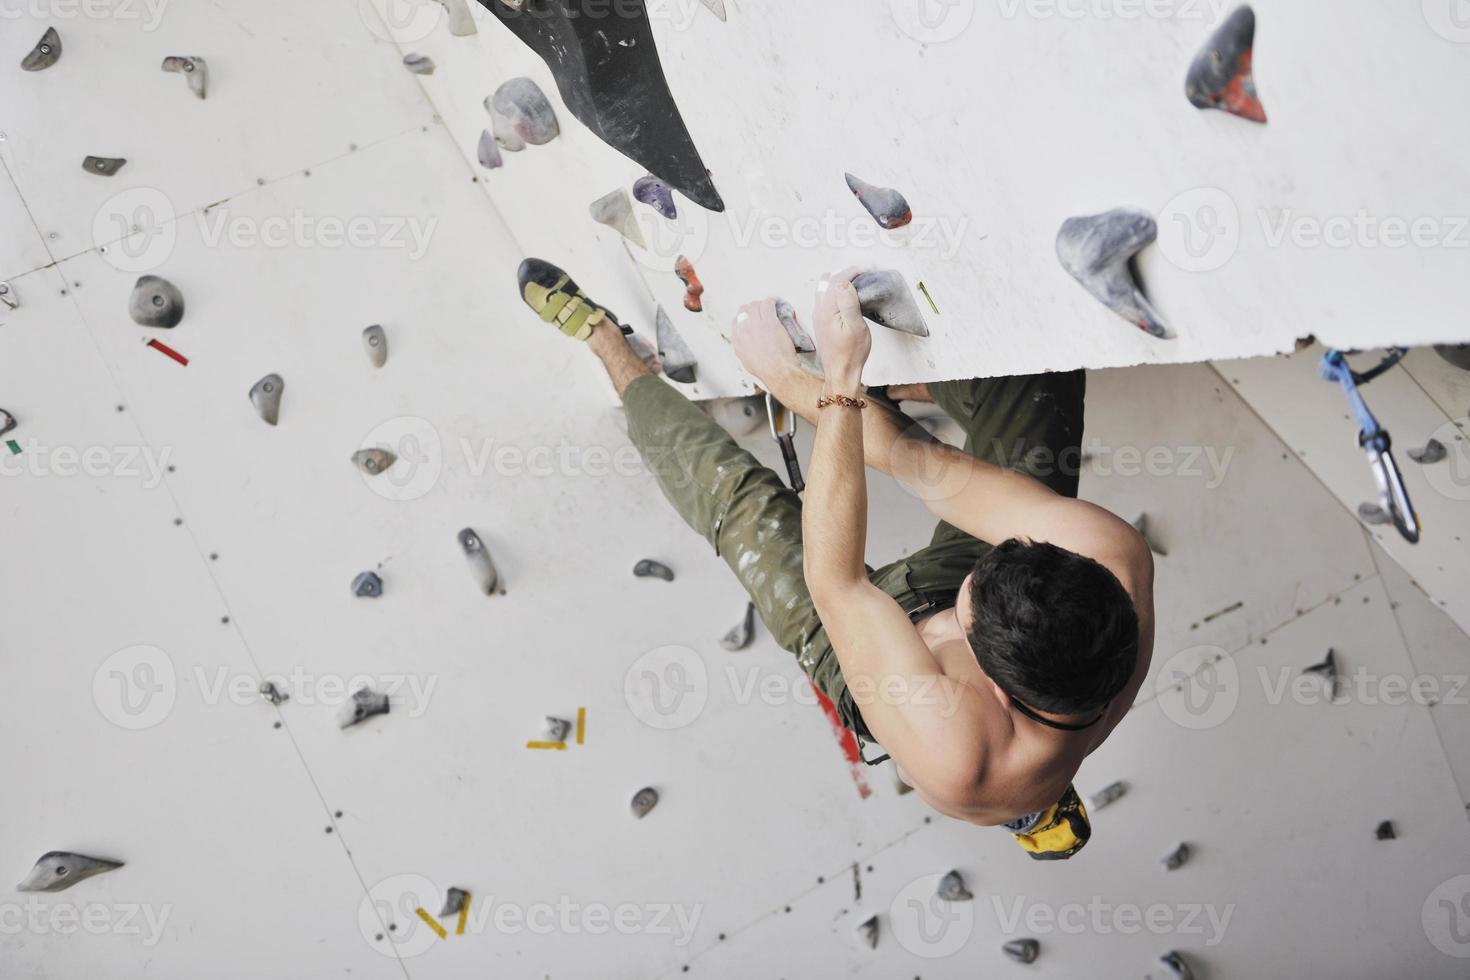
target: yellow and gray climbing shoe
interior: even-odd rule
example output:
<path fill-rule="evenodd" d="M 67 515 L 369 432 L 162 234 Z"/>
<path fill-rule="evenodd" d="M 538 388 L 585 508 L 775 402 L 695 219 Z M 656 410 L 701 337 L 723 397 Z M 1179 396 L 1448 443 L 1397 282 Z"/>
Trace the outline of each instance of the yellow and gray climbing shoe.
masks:
<path fill-rule="evenodd" d="M 521 263 L 518 272 L 518 284 L 522 298 L 544 322 L 556 324 L 562 333 L 581 341 L 587 340 L 596 325 L 606 320 L 626 333 L 631 333 L 630 328 L 623 327 L 612 313 L 594 304 L 569 276 L 557 266 L 536 258 L 528 258 Z"/>

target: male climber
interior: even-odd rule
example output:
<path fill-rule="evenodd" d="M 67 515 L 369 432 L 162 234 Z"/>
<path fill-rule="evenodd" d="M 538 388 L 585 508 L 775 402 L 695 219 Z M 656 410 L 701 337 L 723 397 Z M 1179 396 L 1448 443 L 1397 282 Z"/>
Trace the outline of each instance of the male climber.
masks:
<path fill-rule="evenodd" d="M 967 433 L 963 452 L 933 439 L 860 379 L 872 342 L 848 271 L 821 281 L 812 331 L 826 376 L 806 372 L 771 300 L 743 307 L 732 335 L 742 365 L 777 399 L 817 427 L 804 501 L 638 357 L 612 314 L 596 305 L 558 267 L 530 258 L 519 269 L 520 295 L 544 321 L 585 342 L 601 360 L 625 406 L 629 435 L 677 512 L 712 544 L 744 585 L 767 627 L 836 707 L 841 721 L 864 742 L 877 742 L 894 760 L 903 779 L 940 813 L 982 825 L 1005 825 L 1034 859 L 1067 859 L 1087 844 L 1091 824 L 1071 781 L 1084 758 L 1100 745 L 1128 711 L 1146 675 L 1153 643 L 1152 556 L 1132 526 L 1100 507 L 1076 499 L 1085 381 L 1083 372 L 928 384 L 912 393 L 938 403 Z M 940 521 L 929 546 L 873 572 L 864 565 L 867 513 L 865 464 L 913 487 Z"/>

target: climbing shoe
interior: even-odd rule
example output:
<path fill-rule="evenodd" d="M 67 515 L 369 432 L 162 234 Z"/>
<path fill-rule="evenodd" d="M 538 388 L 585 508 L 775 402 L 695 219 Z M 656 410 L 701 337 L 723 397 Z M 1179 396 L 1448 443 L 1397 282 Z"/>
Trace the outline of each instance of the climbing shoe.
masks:
<path fill-rule="evenodd" d="M 631 329 L 620 324 L 612 313 L 594 304 L 569 276 L 557 266 L 536 258 L 528 258 L 522 262 L 518 270 L 518 286 L 523 300 L 544 322 L 556 324 L 562 333 L 577 340 L 586 341 L 595 326 L 605 320 L 618 327 L 625 334 L 631 333 Z"/>

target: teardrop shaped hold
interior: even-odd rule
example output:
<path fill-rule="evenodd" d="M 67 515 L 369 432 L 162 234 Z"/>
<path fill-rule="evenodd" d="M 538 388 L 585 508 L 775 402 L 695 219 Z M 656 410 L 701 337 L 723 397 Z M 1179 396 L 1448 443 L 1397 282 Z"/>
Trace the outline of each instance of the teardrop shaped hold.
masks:
<path fill-rule="evenodd" d="M 410 53 L 403 58 L 403 64 L 409 71 L 417 75 L 432 75 L 437 67 L 431 57 L 416 53 Z"/>
<path fill-rule="evenodd" d="M 636 181 L 633 187 L 633 197 L 638 201 L 653 208 L 663 217 L 670 220 L 677 220 L 678 212 L 671 188 L 663 181 L 652 175 L 646 175 Z"/>
<path fill-rule="evenodd" d="M 660 363 L 665 375 L 672 380 L 680 383 L 691 384 L 696 382 L 698 362 L 695 356 L 662 308 L 657 307 L 655 320 L 657 345 Z"/>
<path fill-rule="evenodd" d="M 668 582 L 672 582 L 676 579 L 673 570 L 663 563 L 650 559 L 643 559 L 636 563 L 632 573 L 637 577 L 644 578 L 657 578 Z"/>
<path fill-rule="evenodd" d="M 589 207 L 589 213 L 594 220 L 615 230 L 624 238 L 643 249 L 648 248 L 633 213 L 632 201 L 627 192 L 619 188 L 594 201 Z"/>
<path fill-rule="evenodd" d="M 486 169 L 497 169 L 502 167 L 504 162 L 499 143 L 490 130 L 486 129 L 482 131 L 477 147 L 477 158 L 480 165 Z"/>
<path fill-rule="evenodd" d="M 1066 219 L 1058 233 L 1055 249 L 1061 264 L 1089 293 L 1122 318 L 1152 336 L 1162 339 L 1172 339 L 1174 335 L 1148 300 L 1134 276 L 1130 263 L 1139 252 L 1157 239 L 1157 224 L 1151 215 L 1138 209 L 1118 208 L 1101 214 Z"/>
<path fill-rule="evenodd" d="M 465 528 L 458 533 L 458 541 L 479 590 L 486 595 L 503 594 L 499 572 L 488 550 L 479 536 L 472 528 Z"/>
<path fill-rule="evenodd" d="M 699 312 L 703 311 L 702 298 L 705 288 L 695 272 L 692 262 L 685 256 L 681 255 L 677 258 L 675 268 L 676 274 L 684 284 L 686 288 L 686 293 L 684 301 L 685 308 L 692 312 Z"/>
<path fill-rule="evenodd" d="M 362 340 L 365 352 L 371 364 L 379 369 L 385 365 L 388 355 L 388 342 L 385 330 L 381 325 L 370 325 L 362 331 Z"/>
<path fill-rule="evenodd" d="M 380 475 L 392 467 L 398 458 L 393 452 L 380 448 L 367 448 L 355 452 L 351 458 L 352 463 L 364 473 L 370 476 Z"/>
<path fill-rule="evenodd" d="M 1163 858 L 1163 863 L 1167 871 L 1174 871 L 1184 866 L 1192 856 L 1192 846 L 1186 842 L 1179 844 L 1176 848 Z"/>
<path fill-rule="evenodd" d="M 1019 963 L 1028 964 L 1035 962 L 1040 953 L 1040 943 L 1034 939 L 1027 938 L 1008 942 L 1003 945 L 1002 950 L 1007 957 Z"/>
<path fill-rule="evenodd" d="M 141 326 L 168 329 L 176 327 L 183 319 L 185 308 L 184 298 L 180 290 L 171 282 L 156 275 L 143 275 L 136 282 L 129 300 L 129 316 Z"/>
<path fill-rule="evenodd" d="M 860 274 L 851 281 L 858 294 L 861 311 L 865 317 L 889 329 L 920 337 L 930 336 L 927 325 L 904 276 L 893 270 L 879 270 Z"/>
<path fill-rule="evenodd" d="M 59 34 L 54 27 L 46 30 L 41 38 L 22 60 L 21 65 L 23 70 L 32 72 L 44 70 L 55 64 L 60 58 L 62 51 L 62 46 Z"/>
<path fill-rule="evenodd" d="M 528 77 L 516 77 L 502 84 L 483 104 L 491 116 L 494 135 L 504 149 L 518 153 L 528 145 L 544 145 L 559 136 L 559 125 L 552 105 L 538 85 Z"/>
<path fill-rule="evenodd" d="M 17 890 L 23 892 L 57 892 L 65 890 L 83 880 L 124 866 L 123 862 L 62 851 L 50 851 L 41 856 L 23 881 L 17 886 Z"/>
<path fill-rule="evenodd" d="M 127 162 L 126 158 L 117 158 L 90 156 L 85 157 L 82 166 L 85 171 L 102 176 L 109 177 L 115 176 Z"/>
<path fill-rule="evenodd" d="M 658 804 L 660 797 L 658 791 L 650 787 L 645 787 L 637 792 L 632 799 L 630 806 L 631 812 L 635 818 L 642 819 Z"/>
<path fill-rule="evenodd" d="M 161 67 L 164 72 L 183 74 L 191 91 L 200 100 L 206 99 L 208 84 L 208 67 L 206 61 L 202 58 L 183 56 L 171 56 L 163 59 Z"/>
<path fill-rule="evenodd" d="M 363 687 L 356 691 L 342 707 L 338 715 L 339 728 L 344 730 L 359 724 L 374 716 L 390 713 L 390 703 L 387 694 L 374 691 L 371 687 Z"/>
<path fill-rule="evenodd" d="M 1253 74 L 1253 47 L 1256 25 L 1255 11 L 1248 5 L 1243 5 L 1235 10 L 1211 36 L 1204 48 L 1192 62 L 1186 79 L 1186 94 L 1192 104 L 1201 109 L 1218 109 L 1257 123 L 1267 123 L 1267 114 L 1258 95 Z"/>
<path fill-rule="evenodd" d="M 274 426 L 278 424 L 280 407 L 284 389 L 284 382 L 280 375 L 272 373 L 264 377 L 253 386 L 249 393 L 250 400 L 260 418 L 268 424 Z"/>
<path fill-rule="evenodd" d="M 906 226 L 912 221 L 912 211 L 907 201 L 901 193 L 893 189 L 870 184 L 847 172 L 845 179 L 850 189 L 858 200 L 883 229 L 892 230 Z"/>

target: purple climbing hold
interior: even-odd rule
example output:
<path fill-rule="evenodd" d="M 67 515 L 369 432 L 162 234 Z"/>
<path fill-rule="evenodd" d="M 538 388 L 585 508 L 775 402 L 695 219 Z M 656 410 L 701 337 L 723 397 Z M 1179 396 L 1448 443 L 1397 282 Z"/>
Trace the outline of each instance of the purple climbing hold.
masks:
<path fill-rule="evenodd" d="M 1248 120 L 1260 123 L 1267 123 L 1266 112 L 1258 96 L 1253 75 L 1253 49 L 1256 21 L 1254 12 L 1248 4 L 1235 10 L 1212 36 L 1192 63 L 1187 76 L 1186 93 L 1191 103 L 1197 107 L 1219 109 Z"/>
<path fill-rule="evenodd" d="M 633 197 L 640 202 L 653 208 L 666 219 L 677 220 L 678 214 L 671 188 L 663 181 L 651 174 L 637 180 L 633 187 Z"/>
<path fill-rule="evenodd" d="M 1157 239 L 1157 224 L 1151 215 L 1140 210 L 1120 208 L 1101 214 L 1067 219 L 1059 231 L 1056 243 L 1057 254 L 1064 268 L 1097 299 L 1124 319 L 1156 338 L 1169 339 L 1174 336 L 1142 291 L 1130 266 L 1134 256 Z"/>

